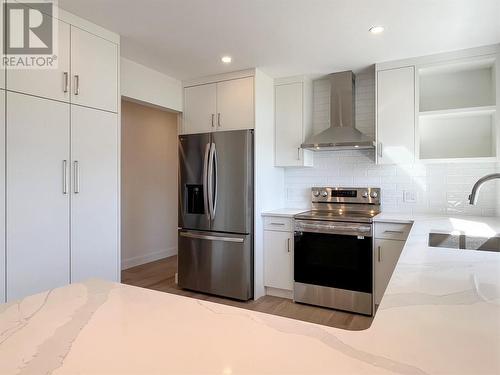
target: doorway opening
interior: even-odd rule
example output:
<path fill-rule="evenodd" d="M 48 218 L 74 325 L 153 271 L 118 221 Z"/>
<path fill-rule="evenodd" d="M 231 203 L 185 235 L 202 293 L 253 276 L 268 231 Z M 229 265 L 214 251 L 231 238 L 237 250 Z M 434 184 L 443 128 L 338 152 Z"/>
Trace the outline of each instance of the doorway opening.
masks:
<path fill-rule="evenodd" d="M 178 153 L 177 149 L 178 127 L 178 113 L 124 99 L 122 100 L 121 127 L 121 265 L 122 270 L 177 255 L 177 188 Z"/>

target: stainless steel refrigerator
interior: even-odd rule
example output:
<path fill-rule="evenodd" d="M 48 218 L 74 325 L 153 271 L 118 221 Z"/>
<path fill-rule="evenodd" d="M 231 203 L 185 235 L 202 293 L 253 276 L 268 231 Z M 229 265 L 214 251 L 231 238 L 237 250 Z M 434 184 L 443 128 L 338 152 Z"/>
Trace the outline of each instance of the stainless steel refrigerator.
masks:
<path fill-rule="evenodd" d="M 179 136 L 179 186 L 178 285 L 183 288 L 241 300 L 253 299 L 253 146 L 253 130 L 242 130 L 186 135 Z"/>

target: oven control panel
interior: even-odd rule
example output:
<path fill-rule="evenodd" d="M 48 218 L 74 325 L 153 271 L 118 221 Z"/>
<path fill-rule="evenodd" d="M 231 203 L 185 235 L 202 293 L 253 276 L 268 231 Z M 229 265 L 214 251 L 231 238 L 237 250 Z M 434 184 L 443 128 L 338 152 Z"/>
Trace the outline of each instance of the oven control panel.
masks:
<path fill-rule="evenodd" d="M 380 204 L 380 188 L 354 188 L 332 187 L 314 187 L 311 189 L 312 197 L 312 202 L 339 203 L 359 203 Z"/>

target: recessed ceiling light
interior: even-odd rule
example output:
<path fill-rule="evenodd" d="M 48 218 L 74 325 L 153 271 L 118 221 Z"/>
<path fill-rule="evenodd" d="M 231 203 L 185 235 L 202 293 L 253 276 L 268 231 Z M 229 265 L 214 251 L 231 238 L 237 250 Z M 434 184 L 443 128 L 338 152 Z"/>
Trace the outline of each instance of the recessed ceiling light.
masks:
<path fill-rule="evenodd" d="M 384 30 L 384 26 L 373 26 L 368 30 L 373 34 L 379 34 L 383 32 Z"/>
<path fill-rule="evenodd" d="M 232 58 L 229 56 L 223 56 L 221 59 L 221 60 L 224 64 L 228 64 L 232 62 Z"/>

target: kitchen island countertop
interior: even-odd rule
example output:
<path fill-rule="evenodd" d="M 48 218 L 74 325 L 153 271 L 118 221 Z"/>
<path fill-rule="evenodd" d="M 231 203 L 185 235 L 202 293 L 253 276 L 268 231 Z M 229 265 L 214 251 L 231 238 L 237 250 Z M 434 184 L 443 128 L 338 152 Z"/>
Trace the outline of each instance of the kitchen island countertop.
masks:
<path fill-rule="evenodd" d="M 187 374 L 333 374 L 500 374 L 500 253 L 432 248 L 427 247 L 427 234 L 432 230 L 453 231 L 483 236 L 493 236 L 500 232 L 500 219 L 462 216 L 453 217 L 380 215 L 376 220 L 415 222 L 373 323 L 369 329 L 362 331 L 347 331 L 165 293 L 96 280 L 56 289 L 0 306 L 0 374 Z"/>

